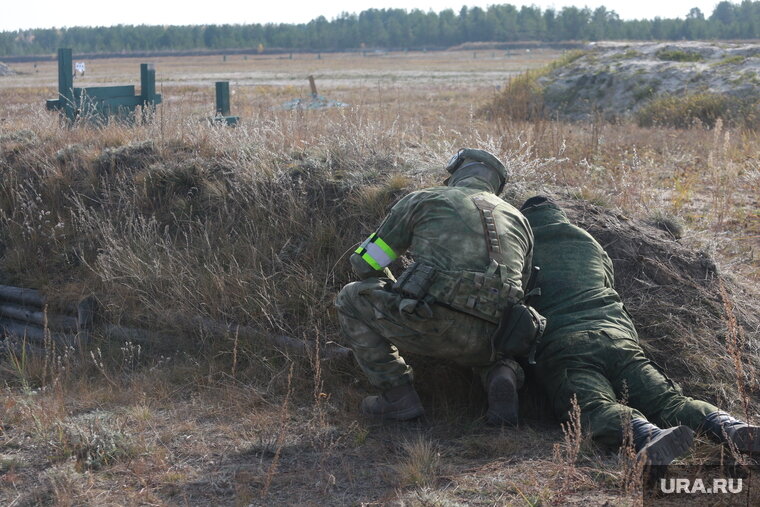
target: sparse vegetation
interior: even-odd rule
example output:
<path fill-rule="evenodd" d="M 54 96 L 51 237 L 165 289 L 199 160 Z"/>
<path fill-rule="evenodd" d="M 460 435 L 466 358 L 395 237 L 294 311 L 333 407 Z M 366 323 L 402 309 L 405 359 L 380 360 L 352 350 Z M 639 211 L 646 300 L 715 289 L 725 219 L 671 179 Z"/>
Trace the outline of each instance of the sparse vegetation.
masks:
<path fill-rule="evenodd" d="M 727 65 L 740 64 L 745 63 L 746 57 L 742 55 L 733 55 L 725 58 L 720 61 L 715 65 Z"/>
<path fill-rule="evenodd" d="M 657 58 L 664 61 L 685 62 L 696 62 L 704 60 L 704 57 L 700 54 L 696 52 L 687 51 L 676 49 L 669 50 L 663 49 L 656 53 Z"/>
<path fill-rule="evenodd" d="M 400 485 L 404 487 L 411 486 L 419 486 L 423 487 L 433 485 L 440 472 L 441 464 L 441 456 L 440 451 L 436 444 L 422 436 L 420 436 L 413 440 L 402 442 L 399 452 L 400 460 L 394 467 L 399 476 Z"/>
<path fill-rule="evenodd" d="M 545 117 L 547 113 L 545 109 L 544 85 L 539 83 L 539 79 L 547 75 L 554 70 L 571 64 L 588 53 L 580 50 L 573 50 L 565 53 L 558 59 L 541 68 L 527 71 L 509 80 L 504 90 L 485 108 L 485 112 L 491 117 L 507 117 L 515 120 L 526 121 L 533 121 Z"/>

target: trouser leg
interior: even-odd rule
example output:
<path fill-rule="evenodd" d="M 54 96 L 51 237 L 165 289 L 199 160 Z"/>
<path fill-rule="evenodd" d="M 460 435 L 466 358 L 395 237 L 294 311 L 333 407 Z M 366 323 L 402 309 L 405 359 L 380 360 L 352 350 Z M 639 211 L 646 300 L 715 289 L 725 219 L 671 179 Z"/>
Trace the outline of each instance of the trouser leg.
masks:
<path fill-rule="evenodd" d="M 705 416 L 718 410 L 714 405 L 683 395 L 679 387 L 665 375 L 651 360 L 647 359 L 637 341 L 630 337 L 611 334 L 612 339 L 619 354 L 611 371 L 616 373 L 612 380 L 615 390 L 620 393 L 627 390 L 628 404 L 637 408 L 655 424 L 663 428 L 681 425 L 685 425 L 695 430 L 699 429 L 704 420 Z"/>
<path fill-rule="evenodd" d="M 515 374 L 517 382 L 517 389 L 521 389 L 525 381 L 525 374 L 523 369 L 517 361 L 510 359 L 498 359 L 495 363 L 484 366 L 473 367 L 472 370 L 475 375 L 479 377 L 482 385 L 487 387 L 489 375 L 492 371 L 500 366 L 505 366 L 513 370 Z"/>
<path fill-rule="evenodd" d="M 368 279 L 363 281 L 350 283 L 341 290 L 336 300 L 341 328 L 360 365 L 374 384 L 382 387 L 396 385 L 411 380 L 411 370 L 399 355 L 397 348 L 413 353 L 452 361 L 463 366 L 481 369 L 493 366 L 491 338 L 496 326 L 490 322 L 437 305 L 429 305 L 432 315 L 421 315 L 414 311 L 406 312 L 401 296 L 385 289 L 386 283 L 381 279 Z M 523 378 L 523 373 L 517 362 L 511 362 L 518 378 Z"/>
<path fill-rule="evenodd" d="M 610 351 L 605 349 L 606 343 L 593 333 L 575 333 L 568 336 L 558 336 L 548 337 L 550 342 L 541 350 L 537 359 L 537 376 L 550 398 L 555 415 L 562 421 L 569 421 L 572 411 L 572 400 L 574 396 L 581 411 L 581 426 L 600 444 L 611 447 L 621 445 L 624 425 L 635 418 L 646 419 L 640 411 L 619 403 L 614 387 L 608 378 L 607 361 Z"/>
<path fill-rule="evenodd" d="M 406 364 L 396 348 L 377 328 L 374 317 L 374 307 L 359 293 L 362 288 L 362 282 L 355 282 L 344 287 L 339 294 L 336 302 L 341 329 L 360 367 L 367 376 L 371 384 L 385 390 L 401 385 L 411 383 L 413 379 L 412 368 Z"/>
<path fill-rule="evenodd" d="M 344 335 L 348 340 L 357 362 L 362 370 L 367 376 L 371 384 L 385 390 L 399 385 L 411 383 L 413 378 L 412 368 L 406 364 L 395 346 L 362 322 L 356 319 L 340 314 L 339 319 Z"/>
<path fill-rule="evenodd" d="M 645 419 L 644 415 L 637 410 L 618 402 L 612 386 L 602 372 L 570 369 L 566 371 L 567 376 L 565 382 L 561 385 L 554 403 L 555 411 L 560 420 L 567 421 L 570 417 L 572 409 L 572 399 L 575 395 L 581 414 L 581 421 L 582 427 L 586 428 L 594 439 L 602 445 L 611 446 L 619 446 L 622 441 L 623 427 L 636 418 Z"/>

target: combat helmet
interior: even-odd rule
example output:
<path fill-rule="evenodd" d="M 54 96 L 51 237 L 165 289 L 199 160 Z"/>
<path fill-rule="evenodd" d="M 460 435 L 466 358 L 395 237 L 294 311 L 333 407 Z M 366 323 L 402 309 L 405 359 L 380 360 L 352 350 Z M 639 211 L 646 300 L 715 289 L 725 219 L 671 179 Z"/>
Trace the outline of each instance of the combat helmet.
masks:
<path fill-rule="evenodd" d="M 501 193 L 509 177 L 508 171 L 503 164 L 499 161 L 497 157 L 487 151 L 478 149 L 464 148 L 458 151 L 450 160 L 445 169 L 452 175 L 444 181 L 444 184 L 452 186 L 457 182 L 467 177 L 474 177 L 488 181 L 491 183 L 497 195 Z M 483 170 L 484 165 L 487 170 Z"/>

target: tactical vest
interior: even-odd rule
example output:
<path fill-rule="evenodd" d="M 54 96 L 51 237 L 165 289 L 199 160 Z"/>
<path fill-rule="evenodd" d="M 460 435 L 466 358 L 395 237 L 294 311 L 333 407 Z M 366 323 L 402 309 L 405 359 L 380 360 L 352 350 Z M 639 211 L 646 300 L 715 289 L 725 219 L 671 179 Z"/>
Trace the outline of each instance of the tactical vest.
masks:
<path fill-rule="evenodd" d="M 538 312 L 524 303 L 525 295 L 522 289 L 506 279 L 502 250 L 493 214 L 496 205 L 479 195 L 470 197 L 481 214 L 486 245 L 490 260 L 489 265 L 485 272 L 469 271 L 451 271 L 437 270 L 431 266 L 417 262 L 408 267 L 393 285 L 393 290 L 408 298 L 424 304 L 439 304 L 493 323 L 498 326 L 492 338 L 494 355 L 500 354 L 509 357 L 531 354 L 531 358 L 547 322 Z"/>
<path fill-rule="evenodd" d="M 404 271 L 393 285 L 393 289 L 407 298 L 430 303 L 434 302 L 493 323 L 498 324 L 505 309 L 521 301 L 523 293 L 522 289 L 511 284 L 503 282 L 501 276 L 496 274 L 499 266 L 494 261 L 487 272 L 463 271 L 442 271 L 425 264 L 415 262 Z"/>

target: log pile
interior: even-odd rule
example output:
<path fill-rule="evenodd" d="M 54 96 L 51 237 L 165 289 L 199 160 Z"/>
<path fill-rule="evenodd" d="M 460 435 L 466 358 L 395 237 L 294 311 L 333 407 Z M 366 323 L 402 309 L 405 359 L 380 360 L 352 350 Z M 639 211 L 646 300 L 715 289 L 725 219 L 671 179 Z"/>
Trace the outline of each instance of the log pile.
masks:
<path fill-rule="evenodd" d="M 174 342 L 171 338 L 154 331 L 102 322 L 96 319 L 97 303 L 93 296 L 87 297 L 75 304 L 69 305 L 62 314 L 52 314 L 47 311 L 48 300 L 39 290 L 0 285 L 0 338 L 7 337 L 5 344 L 16 348 L 23 343 L 29 351 L 44 351 L 48 340 L 60 347 L 78 347 L 89 342 L 94 331 L 109 340 L 120 343 L 129 342 L 165 347 Z M 283 335 L 268 335 L 253 327 L 234 323 L 220 322 L 197 316 L 188 317 L 174 314 L 173 319 L 184 327 L 198 329 L 213 338 L 222 338 L 233 335 L 243 339 L 263 339 L 284 353 L 308 356 L 314 354 L 314 349 L 303 340 Z M 320 348 L 320 360 L 345 359 L 351 356 L 351 350 L 329 341 Z"/>
<path fill-rule="evenodd" d="M 24 342 L 32 348 L 42 348 L 48 339 L 59 346 L 72 347 L 85 343 L 89 340 L 93 325 L 95 309 L 95 300 L 91 297 L 84 298 L 76 304 L 70 305 L 60 314 L 48 313 L 48 300 L 39 290 L 0 285 L 0 332 L 15 343 Z"/>

